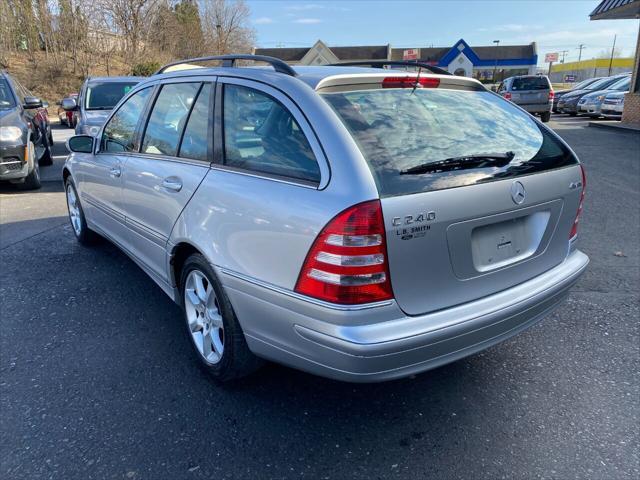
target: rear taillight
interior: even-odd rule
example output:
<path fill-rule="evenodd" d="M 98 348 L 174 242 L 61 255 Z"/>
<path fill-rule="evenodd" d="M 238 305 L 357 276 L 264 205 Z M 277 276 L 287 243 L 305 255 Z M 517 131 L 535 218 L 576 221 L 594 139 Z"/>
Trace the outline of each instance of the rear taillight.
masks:
<path fill-rule="evenodd" d="M 508 92 L 507 91 L 504 95 L 504 98 L 507 100 L 511 100 L 512 98 L 512 94 Z"/>
<path fill-rule="evenodd" d="M 578 226 L 580 217 L 583 210 L 583 206 L 585 194 L 586 184 L 586 178 L 585 171 L 583 165 L 580 165 L 582 182 L 582 187 L 579 204 L 575 219 L 570 232 L 569 238 L 572 239 L 577 235 Z"/>
<path fill-rule="evenodd" d="M 382 88 L 412 88 L 416 86 L 426 88 L 437 88 L 441 82 L 439 78 L 426 77 L 420 78 L 405 76 L 407 77 L 385 77 L 382 82 Z"/>
<path fill-rule="evenodd" d="M 548 98 L 549 100 L 553 100 L 555 95 L 555 94 L 553 90 L 550 90 L 549 93 Z"/>
<path fill-rule="evenodd" d="M 347 304 L 367 303 L 391 299 L 393 295 L 389 276 L 384 225 L 380 201 L 375 200 L 353 206 L 340 213 L 327 224 L 315 240 L 304 263 L 295 288 L 296 292 L 332 303 Z"/>

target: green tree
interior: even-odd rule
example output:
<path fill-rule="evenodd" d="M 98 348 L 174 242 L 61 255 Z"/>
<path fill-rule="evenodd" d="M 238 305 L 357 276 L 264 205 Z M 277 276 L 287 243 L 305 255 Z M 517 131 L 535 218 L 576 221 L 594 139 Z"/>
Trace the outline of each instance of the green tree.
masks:
<path fill-rule="evenodd" d="M 179 57 L 192 57 L 202 55 L 204 47 L 204 38 L 198 5 L 194 0 L 181 0 L 175 7 L 175 15 L 178 27 L 178 32 L 175 54 Z"/>

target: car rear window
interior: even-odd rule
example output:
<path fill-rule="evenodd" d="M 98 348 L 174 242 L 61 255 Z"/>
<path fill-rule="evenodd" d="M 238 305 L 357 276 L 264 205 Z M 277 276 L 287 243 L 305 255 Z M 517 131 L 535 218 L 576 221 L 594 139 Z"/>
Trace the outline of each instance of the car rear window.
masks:
<path fill-rule="evenodd" d="M 8 83 L 4 78 L 0 78 L 0 109 L 6 109 L 11 108 L 15 106 L 15 100 Z"/>
<path fill-rule="evenodd" d="M 136 82 L 105 82 L 103 83 L 92 83 L 88 85 L 86 92 L 85 108 L 88 110 L 111 110 L 120 100 L 127 93 L 138 83 Z"/>
<path fill-rule="evenodd" d="M 549 89 L 550 85 L 548 79 L 545 77 L 536 76 L 534 77 L 522 77 L 514 79 L 512 85 L 512 90 L 516 91 L 529 90 L 540 90 Z"/>
<path fill-rule="evenodd" d="M 374 176 L 381 196 L 392 196 L 457 187 L 534 173 L 578 163 L 566 146 L 527 113 L 492 92 L 439 89 L 408 89 L 375 89 L 321 94 L 324 99 L 338 115 L 357 143 Z M 513 158 L 506 166 L 483 166 L 415 175 L 401 174 L 401 171 L 419 165 L 437 162 L 454 157 L 513 152 Z"/>

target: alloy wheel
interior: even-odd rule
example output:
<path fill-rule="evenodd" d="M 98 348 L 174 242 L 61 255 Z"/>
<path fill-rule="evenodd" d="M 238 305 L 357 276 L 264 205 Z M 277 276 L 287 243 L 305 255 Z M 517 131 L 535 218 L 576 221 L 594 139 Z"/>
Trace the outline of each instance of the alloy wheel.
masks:
<path fill-rule="evenodd" d="M 215 364 L 219 362 L 224 352 L 224 325 L 217 298 L 212 285 L 204 273 L 198 270 L 192 270 L 186 278 L 184 292 L 184 302 L 189 331 L 199 353 L 208 364 Z"/>
<path fill-rule="evenodd" d="M 82 232 L 82 225 L 81 214 L 76 193 L 71 183 L 68 183 L 66 189 L 66 195 L 70 221 L 76 235 L 76 236 L 80 236 Z"/>

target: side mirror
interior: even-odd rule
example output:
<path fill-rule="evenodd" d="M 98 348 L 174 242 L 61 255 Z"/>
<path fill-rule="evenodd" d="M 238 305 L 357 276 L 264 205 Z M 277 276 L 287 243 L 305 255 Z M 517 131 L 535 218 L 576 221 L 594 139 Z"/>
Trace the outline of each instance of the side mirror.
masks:
<path fill-rule="evenodd" d="M 36 97 L 26 96 L 24 99 L 23 108 L 28 109 L 33 109 L 42 108 L 43 104 L 41 99 Z"/>
<path fill-rule="evenodd" d="M 73 98 L 67 97 L 69 98 L 64 98 L 61 102 L 61 104 L 62 108 L 66 111 L 72 111 L 77 109 L 78 107 L 76 100 Z"/>
<path fill-rule="evenodd" d="M 93 153 L 94 147 L 95 137 L 88 135 L 77 135 L 70 138 L 67 142 L 67 147 L 69 151 L 79 153 Z"/>
<path fill-rule="evenodd" d="M 42 103 L 42 107 L 46 109 L 47 108 L 49 107 L 49 103 L 47 101 L 43 101 Z"/>

